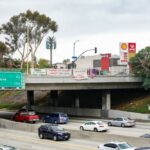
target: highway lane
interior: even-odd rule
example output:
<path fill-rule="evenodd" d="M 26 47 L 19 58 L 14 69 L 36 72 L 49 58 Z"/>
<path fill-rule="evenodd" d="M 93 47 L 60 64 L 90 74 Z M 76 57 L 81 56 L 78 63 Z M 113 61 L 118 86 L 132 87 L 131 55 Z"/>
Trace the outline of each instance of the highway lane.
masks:
<path fill-rule="evenodd" d="M 14 146 L 20 149 L 21 150 L 96 150 L 99 143 L 101 142 L 92 141 L 92 142 L 87 140 L 75 139 L 71 139 L 68 141 L 55 141 L 57 142 L 47 139 L 40 139 L 38 138 L 37 133 L 23 132 L 25 131 L 12 130 L 0 128 L 0 144 L 2 144 Z"/>
<path fill-rule="evenodd" d="M 138 137 L 146 133 L 150 133 L 150 122 L 137 122 L 135 127 L 126 127 L 124 128 L 120 127 L 110 126 L 110 128 L 108 132 L 105 133 L 107 134 L 122 135 L 126 136 L 137 137 Z M 71 119 L 69 123 L 64 125 L 60 125 L 62 126 L 66 129 L 77 130 L 79 130 L 80 124 L 81 124 L 86 121 L 83 120 Z M 101 120 L 104 121 L 106 124 L 108 120 Z M 96 119 L 99 120 L 101 119 Z"/>
<path fill-rule="evenodd" d="M 108 141 L 108 135 L 107 137 L 103 135 L 104 136 L 98 137 L 100 138 L 96 140 L 92 140 L 91 138 L 82 138 L 76 139 L 78 138 L 72 138 L 68 141 L 54 141 L 47 139 L 39 139 L 38 135 L 37 133 L 20 131 L 18 130 L 12 130 L 8 129 L 0 128 L 0 144 L 4 144 L 16 147 L 20 149 L 21 150 L 98 150 L 97 147 L 98 145 Z M 126 141 L 131 144 L 135 147 L 142 146 L 150 146 L 150 140 L 144 140 L 140 138 L 119 137 L 118 136 L 117 141 Z M 113 135 L 112 138 L 113 140 Z"/>
<path fill-rule="evenodd" d="M 123 135 L 125 136 L 138 137 L 144 134 L 149 133 L 150 133 L 150 122 L 144 122 L 140 121 L 142 122 L 137 122 L 135 127 L 127 127 L 123 128 L 121 127 L 117 127 L 111 126 L 108 132 L 106 132 L 106 134 Z M 71 118 L 68 124 L 60 125 L 62 126 L 66 129 L 75 130 L 79 130 L 80 124 L 86 121 L 87 120 L 94 120 L 91 118 L 84 118 L 74 117 L 76 118 Z M 14 113 L 15 112 L 12 112 L 0 111 L 0 117 L 6 118 L 10 119 Z M 95 120 L 100 120 L 105 122 L 106 124 L 108 120 L 104 119 L 97 119 Z M 38 123 L 38 125 L 43 123 L 39 122 L 41 123 Z"/>

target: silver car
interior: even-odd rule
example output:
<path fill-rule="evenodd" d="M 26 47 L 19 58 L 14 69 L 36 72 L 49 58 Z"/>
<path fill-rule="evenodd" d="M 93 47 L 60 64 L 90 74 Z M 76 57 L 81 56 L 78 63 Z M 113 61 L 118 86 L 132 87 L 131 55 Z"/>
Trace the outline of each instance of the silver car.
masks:
<path fill-rule="evenodd" d="M 117 126 L 126 127 L 135 126 L 136 123 L 135 120 L 129 119 L 131 118 L 123 117 L 117 117 L 119 118 L 115 118 L 112 120 L 108 121 L 108 125 L 111 126 Z"/>
<path fill-rule="evenodd" d="M 5 145 L 0 145 L 0 150 L 20 150 L 16 148 L 11 146 Z"/>
<path fill-rule="evenodd" d="M 110 142 L 104 144 L 98 145 L 98 150 L 135 150 L 135 148 L 126 142 L 119 142 L 115 141 L 113 142 L 114 141 Z"/>

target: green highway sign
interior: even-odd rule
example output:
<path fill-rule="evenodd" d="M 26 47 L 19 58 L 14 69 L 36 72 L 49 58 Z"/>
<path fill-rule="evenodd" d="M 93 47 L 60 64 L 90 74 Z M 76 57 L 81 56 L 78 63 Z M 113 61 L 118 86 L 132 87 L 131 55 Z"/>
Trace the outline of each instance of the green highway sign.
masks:
<path fill-rule="evenodd" d="M 21 72 L 16 72 L 4 71 L 0 71 L 0 89 L 7 89 L 5 90 L 10 89 L 25 89 L 25 83 L 24 74 Z"/>

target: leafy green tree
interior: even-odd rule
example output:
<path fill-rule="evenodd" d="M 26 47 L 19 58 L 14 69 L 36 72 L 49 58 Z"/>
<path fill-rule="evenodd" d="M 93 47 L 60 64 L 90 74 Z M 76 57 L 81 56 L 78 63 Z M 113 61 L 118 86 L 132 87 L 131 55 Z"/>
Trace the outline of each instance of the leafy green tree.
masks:
<path fill-rule="evenodd" d="M 9 49 L 4 43 L 0 41 L 0 59 L 2 59 L 4 55 L 9 53 Z"/>
<path fill-rule="evenodd" d="M 33 12 L 29 10 L 28 9 L 25 13 L 21 13 L 10 18 L 9 22 L 6 22 L 8 23 L 2 25 L 1 29 L 0 29 L 2 33 L 6 35 L 6 44 L 8 45 L 12 52 L 16 51 L 19 52 L 19 53 L 21 57 L 21 69 L 23 66 L 24 62 L 28 57 L 31 53 L 31 65 L 32 69 L 34 67 L 35 55 L 45 35 L 51 31 L 53 33 L 57 31 L 58 27 L 55 21 L 51 20 L 52 19 L 43 14 L 41 14 L 37 11 Z"/>
<path fill-rule="evenodd" d="M 43 59 L 41 58 L 38 62 L 38 67 L 41 68 L 48 68 L 49 66 L 49 61 L 45 59 Z"/>
<path fill-rule="evenodd" d="M 7 59 L 3 59 L 5 58 L 3 57 L 9 53 L 9 49 L 4 43 L 0 41 L 0 67 L 5 67 L 5 62 L 6 64 L 5 60 Z"/>
<path fill-rule="evenodd" d="M 150 88 L 150 47 L 146 47 L 146 48 L 139 51 L 136 55 L 136 56 L 131 59 L 129 63 L 133 72 L 136 76 L 143 77 L 144 81 L 143 85 L 146 89 Z"/>

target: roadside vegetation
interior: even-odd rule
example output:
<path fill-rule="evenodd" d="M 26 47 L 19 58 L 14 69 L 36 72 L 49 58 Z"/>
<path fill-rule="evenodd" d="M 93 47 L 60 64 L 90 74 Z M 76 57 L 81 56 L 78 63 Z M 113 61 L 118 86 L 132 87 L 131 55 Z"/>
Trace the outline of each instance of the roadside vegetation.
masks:
<path fill-rule="evenodd" d="M 0 91 L 0 109 L 15 110 L 19 109 L 26 105 L 27 105 L 27 98 L 26 91 L 18 91 L 14 90 L 16 91 Z M 41 92 L 37 91 L 36 93 L 35 91 L 35 104 L 43 103 L 43 99 L 44 99 L 48 92 Z"/>
<path fill-rule="evenodd" d="M 146 113 L 150 113 L 150 110 L 148 108 L 150 107 L 148 107 L 150 104 L 150 96 L 147 96 L 145 97 L 133 100 L 132 101 L 130 104 L 124 104 L 123 108 L 122 109 L 122 110 L 131 112 Z"/>

